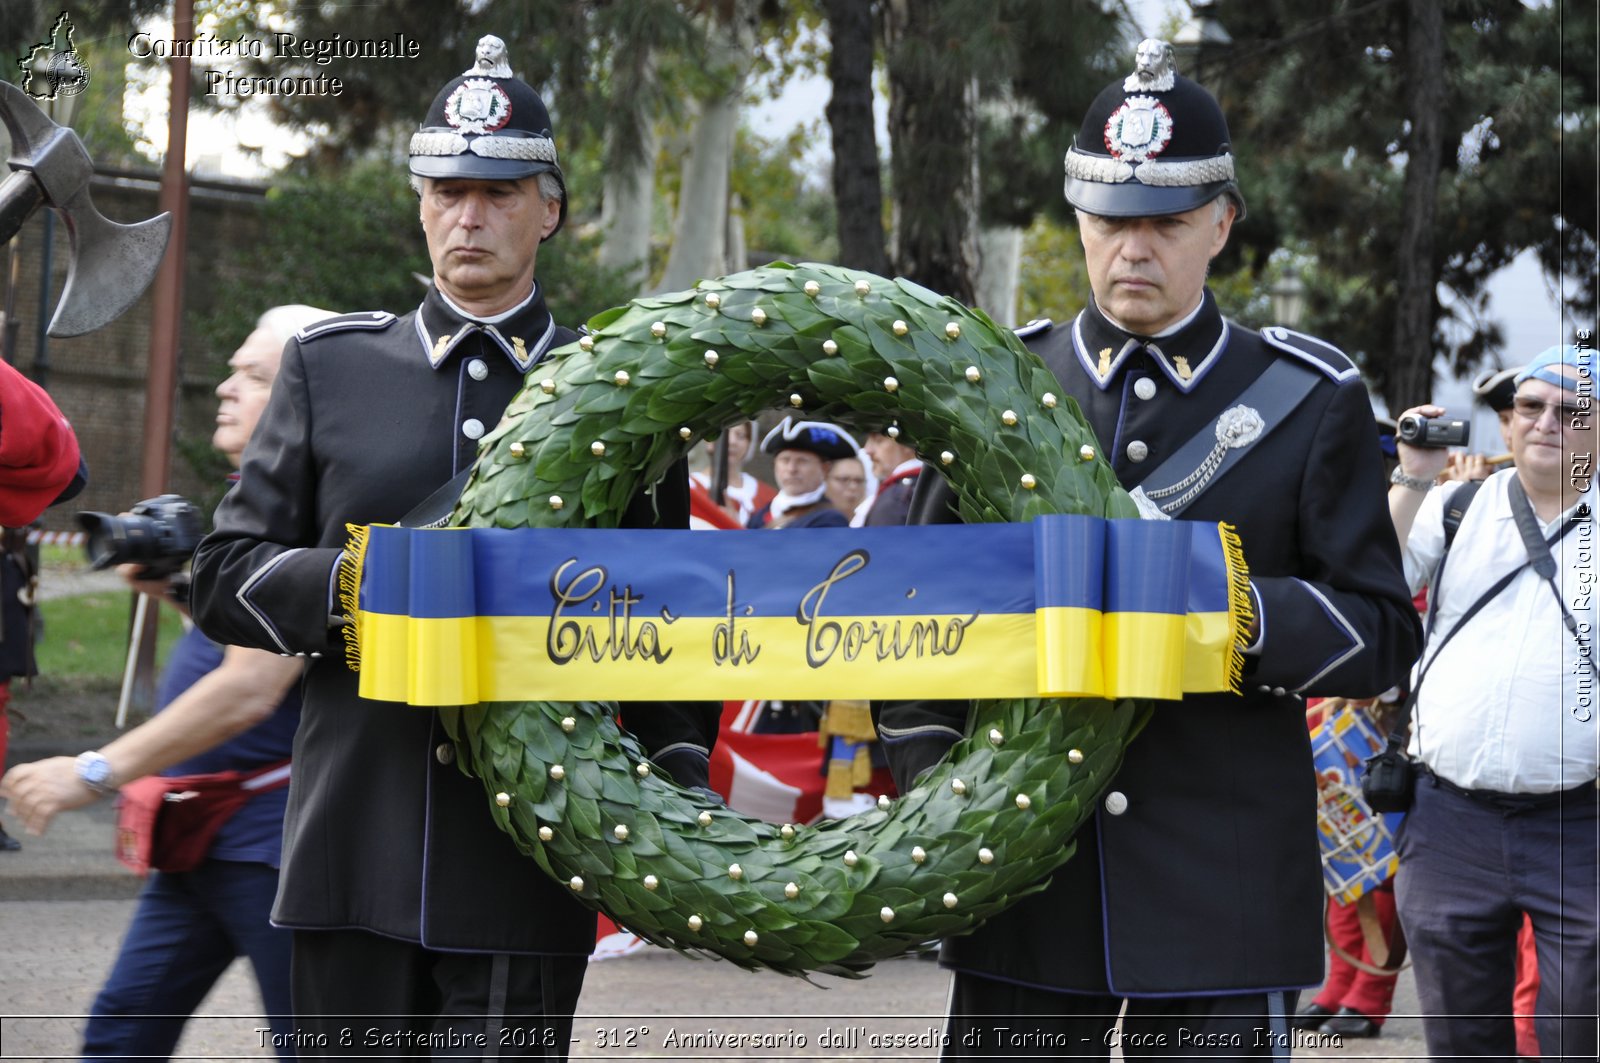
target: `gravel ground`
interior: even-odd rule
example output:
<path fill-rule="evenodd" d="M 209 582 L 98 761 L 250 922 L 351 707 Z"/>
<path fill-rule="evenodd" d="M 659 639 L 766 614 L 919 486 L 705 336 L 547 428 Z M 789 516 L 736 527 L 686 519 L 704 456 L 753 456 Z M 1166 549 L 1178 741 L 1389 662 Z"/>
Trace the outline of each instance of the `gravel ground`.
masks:
<path fill-rule="evenodd" d="M 127 585 L 114 570 L 95 571 L 83 566 L 62 566 L 46 565 L 41 575 L 38 591 L 39 600 L 47 600 L 85 594 L 126 589 Z"/>

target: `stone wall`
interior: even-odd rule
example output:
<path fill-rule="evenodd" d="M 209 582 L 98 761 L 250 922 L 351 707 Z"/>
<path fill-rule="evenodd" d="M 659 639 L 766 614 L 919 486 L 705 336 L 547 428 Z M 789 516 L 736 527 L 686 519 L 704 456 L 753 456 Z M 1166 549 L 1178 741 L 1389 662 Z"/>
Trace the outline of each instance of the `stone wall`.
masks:
<path fill-rule="evenodd" d="M 43 384 L 73 423 L 89 467 L 89 486 L 78 498 L 46 512 L 44 523 L 50 530 L 77 530 L 71 515 L 81 509 L 120 512 L 139 500 L 152 306 L 149 290 L 128 312 L 106 327 L 82 337 L 45 340 L 44 359 L 40 362 L 40 317 L 47 322 L 64 286 L 71 256 L 67 228 L 57 216 L 54 232 L 49 306 L 41 316 L 39 281 L 46 230 L 43 210 L 30 219 L 19 235 L 14 307 L 17 324 L 13 352 L 14 365 Z M 191 189 L 174 434 L 168 489 L 198 500 L 215 499 L 219 487 L 198 473 L 178 444 L 203 452 L 214 422 L 216 401 L 213 390 L 225 375 L 226 360 L 266 307 L 239 307 L 237 325 L 222 339 L 208 341 L 194 323 L 220 311 L 222 280 L 245 267 L 239 249 L 250 247 L 259 229 L 265 186 L 208 180 L 194 182 Z M 158 173 L 101 173 L 94 179 L 93 198 L 101 213 L 114 221 L 133 222 L 158 214 Z"/>

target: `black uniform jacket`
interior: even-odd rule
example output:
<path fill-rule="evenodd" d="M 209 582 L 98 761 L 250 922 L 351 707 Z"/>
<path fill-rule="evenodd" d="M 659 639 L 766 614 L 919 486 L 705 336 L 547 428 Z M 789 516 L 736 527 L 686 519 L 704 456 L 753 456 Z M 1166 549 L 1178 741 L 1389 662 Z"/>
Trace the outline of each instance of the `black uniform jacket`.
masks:
<path fill-rule="evenodd" d="M 910 474 L 891 479 L 881 486 L 868 511 L 863 524 L 868 527 L 899 526 L 906 524 L 917 483 L 922 471 L 918 469 Z"/>
<path fill-rule="evenodd" d="M 1246 665 L 1242 694 L 1213 694 L 1159 703 L 1090 823 L 1078 835 L 1078 850 L 1048 888 L 944 947 L 946 963 L 972 973 L 1068 991 L 1164 996 L 1267 990 L 1316 984 L 1323 974 L 1321 919 L 1324 898 L 1318 854 L 1315 787 L 1302 695 L 1376 695 L 1400 679 L 1419 651 L 1420 629 L 1402 574 L 1366 392 L 1350 362 L 1327 345 L 1275 329 L 1264 335 L 1227 324 L 1208 291 L 1197 314 L 1174 335 L 1145 342 L 1114 327 L 1091 305 L 1072 326 L 1024 328 L 1025 340 L 1081 405 L 1123 484 L 1131 488 L 1197 432 L 1205 431 L 1272 362 L 1295 357 L 1317 374 L 1312 393 L 1189 506 L 1183 519 L 1230 522 L 1240 535 L 1260 609 L 1261 637 Z M 940 756 L 964 725 L 963 703 L 903 701 L 879 706 L 885 748 L 901 788 Z M 922 475 L 911 522 L 953 520 L 944 481 Z"/>
<path fill-rule="evenodd" d="M 358 698 L 356 674 L 345 665 L 341 633 L 330 625 L 335 571 L 348 524 L 393 523 L 475 459 L 479 438 L 496 425 L 532 363 L 576 334 L 554 325 L 539 292 L 507 319 L 488 326 L 464 319 L 432 288 L 417 311 L 400 318 L 384 313 L 346 315 L 310 326 L 287 345 L 271 398 L 243 460 L 240 481 L 219 506 L 215 531 L 202 542 L 193 565 L 193 608 L 202 630 L 219 641 L 305 656 L 304 709 L 296 740 L 276 922 L 295 928 L 356 927 L 438 949 L 588 954 L 594 941 L 595 920 L 494 826 L 481 782 L 463 775 L 435 711 Z M 681 784 L 703 785 L 717 718 L 716 707 L 673 704 L 628 713 L 631 727 Z M 636 498 L 626 521 L 633 526 L 687 527 L 686 478 L 676 469 L 651 497 Z"/>

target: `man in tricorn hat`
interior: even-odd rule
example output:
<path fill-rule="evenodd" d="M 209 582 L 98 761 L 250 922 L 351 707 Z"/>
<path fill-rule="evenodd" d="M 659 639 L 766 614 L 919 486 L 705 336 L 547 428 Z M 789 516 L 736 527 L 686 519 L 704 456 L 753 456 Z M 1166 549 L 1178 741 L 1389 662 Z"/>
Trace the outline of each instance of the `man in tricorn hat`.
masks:
<path fill-rule="evenodd" d="M 834 527 L 847 526 L 848 521 L 826 496 L 826 476 L 831 463 L 858 454 L 854 440 L 836 426 L 822 422 L 798 421 L 786 416 L 762 441 L 762 452 L 774 458 L 774 477 L 780 489 L 778 494 L 768 505 L 751 516 L 748 525 L 751 529 L 772 528 Z"/>
<path fill-rule="evenodd" d="M 479 49 L 481 62 L 443 87 L 410 145 L 410 167 L 434 274 L 422 305 L 401 319 L 385 312 L 344 315 L 304 329 L 286 346 L 276 386 L 231 492 L 194 559 L 193 604 L 200 627 L 217 640 L 306 657 L 302 722 L 297 735 L 275 923 L 295 929 L 292 986 L 301 1055 L 392 1054 L 397 1046 L 497 1051 L 500 1056 L 563 1058 L 596 922 L 495 826 L 480 783 L 455 765 L 455 749 L 437 713 L 363 700 L 346 664 L 336 582 L 348 524 L 396 522 L 470 466 L 530 367 L 576 334 L 552 321 L 536 271 L 539 246 L 559 229 L 567 213 L 566 191 L 545 106 L 533 88 L 512 76 L 496 40 Z M 713 707 L 664 705 L 629 714 L 632 729 L 679 783 L 704 786 L 717 716 Z M 624 518 L 631 526 L 687 526 L 685 475 L 676 469 Z"/>
<path fill-rule="evenodd" d="M 1389 523 L 1370 403 L 1355 366 L 1331 344 L 1282 328 L 1247 330 L 1223 318 L 1204 278 L 1243 208 L 1222 110 L 1206 89 L 1174 72 L 1165 43 L 1151 40 L 1140 48 L 1140 70 L 1104 90 L 1093 102 L 1066 160 L 1066 198 L 1076 209 L 1093 293 L 1088 306 L 1070 326 L 1036 322 L 1019 331 L 1079 403 L 1100 441 L 1100 453 L 1149 516 L 1228 522 L 1237 529 L 1249 569 L 1251 618 L 1242 636 L 1241 692 L 1190 696 L 1180 704 L 1160 703 L 1049 887 L 943 947 L 942 962 L 955 969 L 947 1054 L 1106 1057 L 1120 1008 L 1125 1056 L 1155 1044 L 1168 1053 L 1263 1057 L 1290 1044 L 1296 990 L 1320 982 L 1322 890 L 1315 821 L 1315 778 L 1304 719 L 1304 695 L 1374 696 L 1403 678 L 1420 636 Z M 881 705 L 880 731 L 902 792 L 962 734 L 966 706 L 948 701 Z M 953 520 L 948 486 L 924 475 L 913 508 L 912 521 Z"/>

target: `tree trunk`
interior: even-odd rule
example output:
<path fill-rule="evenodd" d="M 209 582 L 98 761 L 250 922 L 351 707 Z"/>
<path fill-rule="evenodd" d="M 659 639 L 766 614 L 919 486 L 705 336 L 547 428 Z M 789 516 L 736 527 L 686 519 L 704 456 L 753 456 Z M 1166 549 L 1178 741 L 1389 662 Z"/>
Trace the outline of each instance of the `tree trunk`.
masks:
<path fill-rule="evenodd" d="M 979 252 L 975 304 L 999 324 L 1009 326 L 1017 323 L 1019 276 L 1024 230 L 1015 226 L 982 226 L 978 236 Z"/>
<path fill-rule="evenodd" d="M 894 270 L 940 293 L 971 303 L 974 299 L 979 194 L 977 126 L 977 83 L 960 57 L 962 27 L 946 24 L 943 0 L 887 0 L 886 25 L 891 93 L 889 124 L 892 157 L 893 247 Z"/>
<path fill-rule="evenodd" d="M 753 51 L 754 35 L 741 3 L 728 22 L 715 21 L 708 30 L 710 61 L 724 78 L 722 91 L 702 102 L 683 162 L 673 241 L 659 291 L 673 291 L 690 287 L 698 280 L 722 275 L 725 267 L 729 177 L 744 84 Z"/>
<path fill-rule="evenodd" d="M 600 264 L 606 268 L 622 270 L 637 289 L 642 290 L 648 279 L 650 241 L 654 198 L 655 162 L 659 139 L 653 123 L 643 115 L 637 126 L 642 134 L 642 143 L 624 149 L 608 142 L 603 183 L 601 218 L 602 239 L 598 256 Z"/>
<path fill-rule="evenodd" d="M 882 222 L 882 188 L 873 109 L 873 25 L 871 5 L 863 0 L 823 0 L 832 45 L 827 66 L 833 92 L 825 112 L 831 131 L 833 158 L 833 182 L 836 205 L 840 264 L 882 275 L 889 272 Z"/>
<path fill-rule="evenodd" d="M 750 268 L 749 255 L 745 233 L 744 216 L 742 201 L 740 195 L 735 194 L 730 197 L 727 219 L 725 273 L 739 272 Z"/>
<path fill-rule="evenodd" d="M 1406 0 L 1406 108 L 1411 128 L 1406 144 L 1407 159 L 1403 188 L 1403 223 L 1395 265 L 1398 278 L 1392 352 L 1392 370 L 1382 388 L 1389 410 L 1398 411 L 1431 399 L 1434 355 L 1432 336 L 1436 311 L 1438 272 L 1434 252 L 1434 229 L 1442 147 L 1443 72 L 1446 63 L 1442 12 L 1437 0 Z"/>

